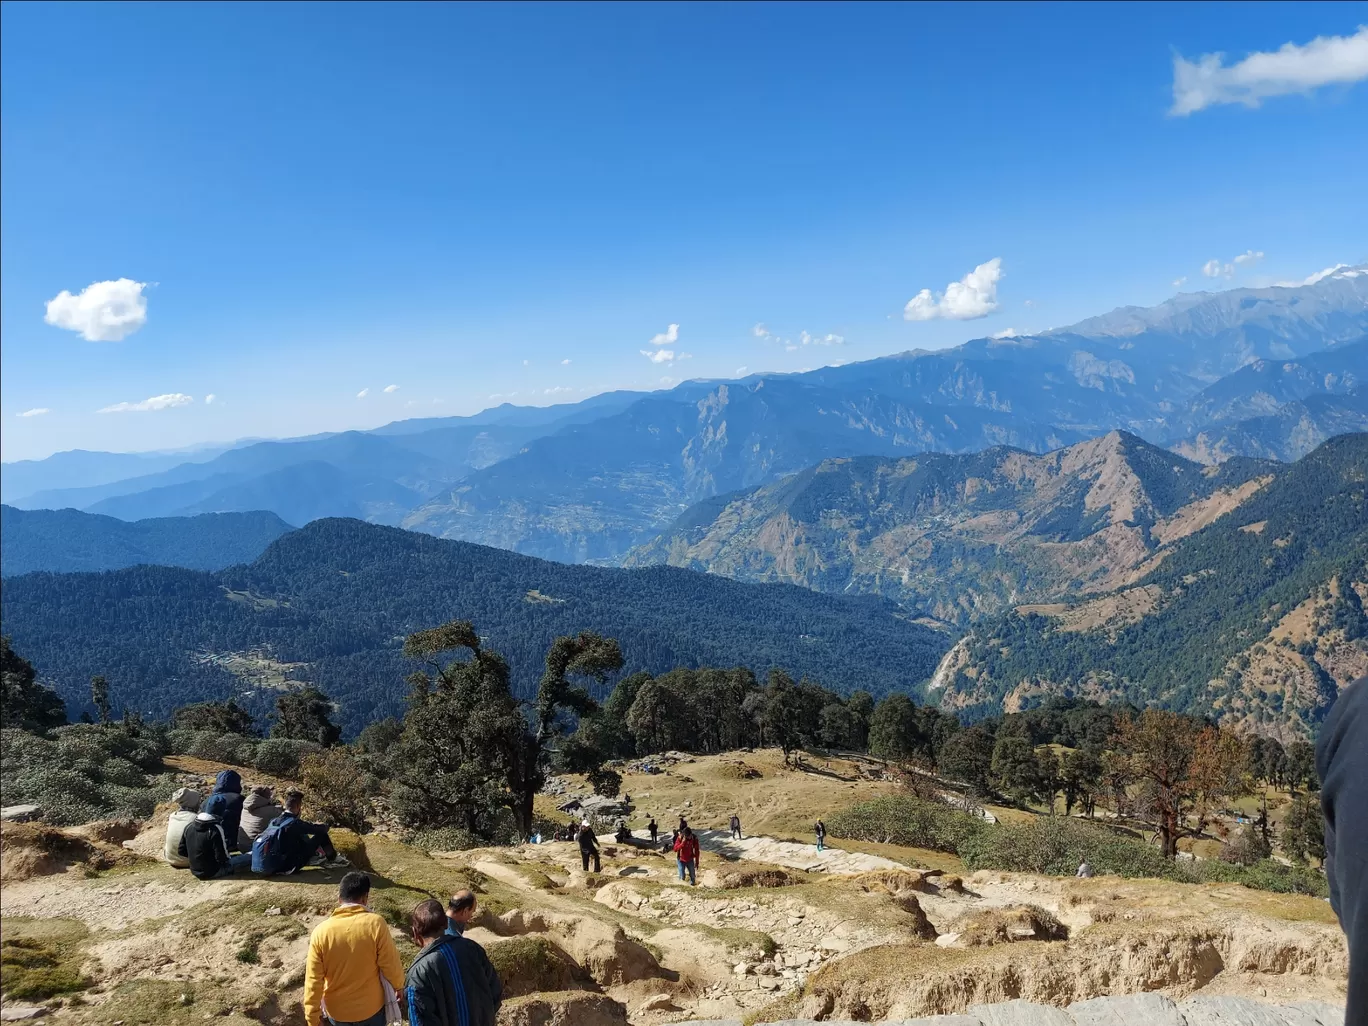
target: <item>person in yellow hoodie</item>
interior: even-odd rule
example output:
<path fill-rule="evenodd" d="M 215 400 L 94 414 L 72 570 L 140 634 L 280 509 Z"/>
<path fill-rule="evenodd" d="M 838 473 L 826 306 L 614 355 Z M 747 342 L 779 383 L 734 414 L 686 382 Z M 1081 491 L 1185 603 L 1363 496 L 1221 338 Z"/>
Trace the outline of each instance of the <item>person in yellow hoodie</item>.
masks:
<path fill-rule="evenodd" d="M 372 884 L 366 872 L 348 872 L 340 882 L 338 907 L 312 931 L 307 958 L 303 1002 L 307 1026 L 386 1026 L 386 983 L 396 994 L 404 991 L 404 973 L 390 930 L 383 917 L 367 909 Z"/>

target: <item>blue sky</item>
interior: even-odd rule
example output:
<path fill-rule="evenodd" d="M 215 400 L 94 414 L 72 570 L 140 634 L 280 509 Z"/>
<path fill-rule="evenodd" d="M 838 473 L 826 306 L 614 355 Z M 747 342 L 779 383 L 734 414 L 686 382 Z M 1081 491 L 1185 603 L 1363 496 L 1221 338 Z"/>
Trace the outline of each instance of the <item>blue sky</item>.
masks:
<path fill-rule="evenodd" d="M 468 413 L 500 401 L 567 402 L 612 387 L 658 388 L 674 379 L 809 367 L 1070 322 L 1124 303 L 1154 304 L 1177 291 L 1293 279 L 1368 255 L 1368 85 L 1357 72 L 1368 4 L 1008 6 L 782 5 L 436 6 L 4 4 L 0 40 L 0 408 L 4 459 L 32 458 L 71 447 L 129 450 L 377 425 L 400 417 Z M 91 303 L 57 296 L 118 278 L 147 285 L 120 341 L 87 341 L 79 331 Z M 1339 49 L 1284 54 L 1296 85 L 1271 84 L 1245 55 L 1321 38 L 1340 37 Z M 958 305 L 934 306 L 948 286 L 996 258 L 1002 276 Z M 906 320 L 904 306 L 926 288 L 925 312 L 987 313 L 980 318 Z M 1191 62 L 1180 100 L 1175 101 L 1175 57 Z"/>

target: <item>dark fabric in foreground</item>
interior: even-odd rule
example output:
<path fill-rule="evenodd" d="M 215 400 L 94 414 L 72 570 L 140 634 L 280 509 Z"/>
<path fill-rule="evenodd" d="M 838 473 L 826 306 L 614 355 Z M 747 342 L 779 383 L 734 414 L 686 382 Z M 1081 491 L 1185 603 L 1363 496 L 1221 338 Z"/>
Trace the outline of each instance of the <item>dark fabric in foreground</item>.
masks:
<path fill-rule="evenodd" d="M 1368 677 L 1364 677 L 1345 687 L 1322 725 L 1316 752 L 1316 767 L 1322 782 L 1322 806 L 1325 818 L 1326 870 L 1332 904 L 1349 942 L 1349 980 L 1345 1020 L 1346 1026 L 1368 1026 Z"/>

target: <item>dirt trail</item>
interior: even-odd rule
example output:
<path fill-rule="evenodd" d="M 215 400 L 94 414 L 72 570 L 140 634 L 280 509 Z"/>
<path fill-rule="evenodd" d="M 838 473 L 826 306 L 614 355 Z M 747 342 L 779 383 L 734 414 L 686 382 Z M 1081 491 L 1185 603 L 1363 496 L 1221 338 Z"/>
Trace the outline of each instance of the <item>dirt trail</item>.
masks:
<path fill-rule="evenodd" d="M 745 859 L 810 872 L 852 874 L 888 869 L 903 869 L 906 865 L 883 857 L 828 847 L 819 853 L 814 844 L 804 844 L 762 835 L 743 836 L 740 840 L 733 839 L 727 830 L 698 830 L 696 834 L 703 849 L 729 859 Z"/>

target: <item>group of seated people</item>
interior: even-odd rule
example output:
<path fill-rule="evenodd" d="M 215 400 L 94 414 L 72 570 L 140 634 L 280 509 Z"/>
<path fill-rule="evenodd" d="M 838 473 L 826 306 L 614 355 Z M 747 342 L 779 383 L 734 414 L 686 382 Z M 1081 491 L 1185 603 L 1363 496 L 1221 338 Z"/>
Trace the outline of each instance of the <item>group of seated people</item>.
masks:
<path fill-rule="evenodd" d="M 309 823 L 301 818 L 303 795 L 298 789 L 285 793 L 283 806 L 277 802 L 270 787 L 256 786 L 244 797 L 240 775 L 231 769 L 218 773 L 213 791 L 206 799 L 192 788 L 181 788 L 171 796 L 178 806 L 168 821 L 164 853 L 168 863 L 179 868 L 188 868 L 197 879 L 208 880 L 229 876 L 241 870 L 270 875 L 295 873 L 309 864 L 336 869 L 350 864 L 332 845 L 326 825 Z"/>

